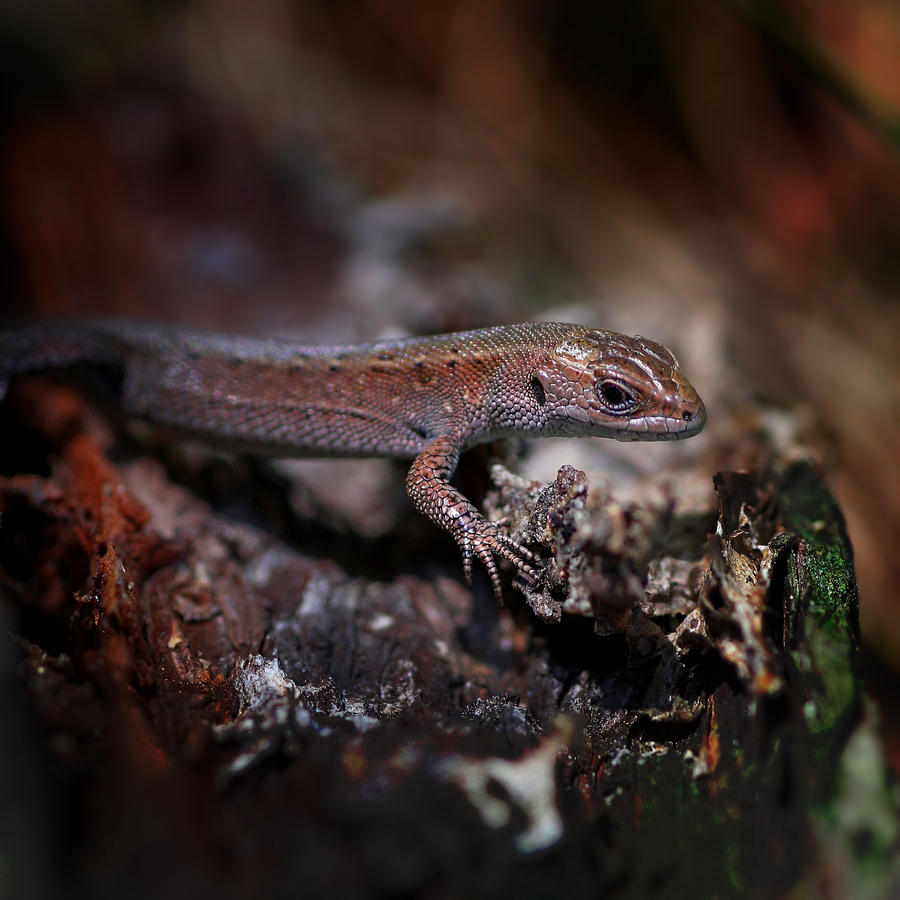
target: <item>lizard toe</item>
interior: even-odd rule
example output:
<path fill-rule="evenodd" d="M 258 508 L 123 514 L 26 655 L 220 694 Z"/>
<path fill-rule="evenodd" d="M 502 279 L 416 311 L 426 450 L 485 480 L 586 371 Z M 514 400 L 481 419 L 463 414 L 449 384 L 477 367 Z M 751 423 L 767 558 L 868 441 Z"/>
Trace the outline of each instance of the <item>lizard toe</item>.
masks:
<path fill-rule="evenodd" d="M 520 568 L 525 566 L 537 564 L 539 560 L 537 555 L 531 550 L 520 544 L 510 537 L 501 534 L 497 536 L 499 541 L 515 556 L 515 562 Z"/>
<path fill-rule="evenodd" d="M 461 545 L 463 561 L 463 569 L 465 581 L 467 585 L 471 586 L 473 579 L 473 556 L 474 556 L 472 544 L 470 540 L 466 539 Z"/>
<path fill-rule="evenodd" d="M 480 560 L 486 569 L 492 585 L 493 591 L 498 602 L 502 605 L 503 599 L 502 587 L 497 566 L 494 557 L 494 552 L 487 542 L 483 542 L 478 545 L 476 552 Z"/>

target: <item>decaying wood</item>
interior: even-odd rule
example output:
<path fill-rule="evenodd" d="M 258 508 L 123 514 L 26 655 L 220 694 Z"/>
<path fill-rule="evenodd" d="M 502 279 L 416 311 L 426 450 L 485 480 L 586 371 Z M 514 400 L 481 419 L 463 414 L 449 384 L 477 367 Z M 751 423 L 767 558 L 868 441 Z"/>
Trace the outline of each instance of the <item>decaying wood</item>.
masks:
<path fill-rule="evenodd" d="M 218 896 L 459 896 L 677 896 L 791 891 L 811 878 L 823 849 L 812 811 L 831 802 L 841 750 L 859 713 L 857 604 L 850 549 L 839 510 L 811 465 L 773 461 L 763 472 L 716 475 L 717 508 L 704 517 L 678 517 L 671 506 L 626 505 L 567 466 L 550 485 L 534 484 L 495 467 L 487 508 L 547 558 L 546 577 L 497 609 L 485 584 L 469 592 L 441 557 L 407 556 L 389 581 L 365 577 L 365 547 L 310 551 L 282 520 L 240 505 L 218 512 L 187 486 L 175 484 L 158 460 L 116 444 L 113 464 L 69 394 L 43 385 L 32 389 L 33 424 L 14 423 L 22 443 L 5 448 L 0 492 L 0 587 L 8 630 L 6 679 L 23 674 L 32 712 L 19 708 L 11 723 L 44 763 L 17 761 L 32 774 L 51 771 L 56 790 L 37 799 L 33 849 L 10 877 L 32 877 L 36 895 L 57 890 L 63 877 L 78 881 L 69 893 L 102 896 L 111 884 L 129 884 L 133 895 L 160 896 L 175 882 Z M 65 834 L 60 823 L 74 808 L 78 838 Z M 338 564 L 358 551 L 358 566 Z"/>

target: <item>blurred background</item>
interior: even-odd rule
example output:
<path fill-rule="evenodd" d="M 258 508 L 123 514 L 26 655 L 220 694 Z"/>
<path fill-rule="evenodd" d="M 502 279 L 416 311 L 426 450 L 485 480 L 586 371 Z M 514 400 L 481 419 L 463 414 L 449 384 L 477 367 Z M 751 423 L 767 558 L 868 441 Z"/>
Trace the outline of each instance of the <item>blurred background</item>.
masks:
<path fill-rule="evenodd" d="M 87 314 L 124 314 L 252 333 L 280 333 L 326 342 L 450 330 L 536 318 L 575 320 L 651 337 L 675 348 L 710 410 L 710 427 L 697 445 L 707 484 L 716 470 L 764 463 L 749 436 L 763 427 L 784 453 L 795 443 L 814 447 L 849 520 L 861 593 L 865 675 L 890 728 L 900 717 L 900 304 L 900 8 L 894 0 L 702 0 L 601 3 L 591 0 L 355 0 L 85 0 L 5 0 L 0 7 L 0 273 L 5 320 Z M 890 734 L 889 753 L 900 768 L 900 740 Z"/>

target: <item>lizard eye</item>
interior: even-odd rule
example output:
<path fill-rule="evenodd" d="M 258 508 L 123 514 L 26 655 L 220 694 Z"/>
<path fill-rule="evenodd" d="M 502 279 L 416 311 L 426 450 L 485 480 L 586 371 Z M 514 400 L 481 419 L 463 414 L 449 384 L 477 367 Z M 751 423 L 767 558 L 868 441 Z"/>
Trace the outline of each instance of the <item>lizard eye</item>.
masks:
<path fill-rule="evenodd" d="M 599 398 L 603 405 L 611 412 L 619 414 L 632 412 L 638 405 L 638 400 L 631 391 L 619 382 L 611 380 L 604 380 L 599 383 L 598 392 Z"/>

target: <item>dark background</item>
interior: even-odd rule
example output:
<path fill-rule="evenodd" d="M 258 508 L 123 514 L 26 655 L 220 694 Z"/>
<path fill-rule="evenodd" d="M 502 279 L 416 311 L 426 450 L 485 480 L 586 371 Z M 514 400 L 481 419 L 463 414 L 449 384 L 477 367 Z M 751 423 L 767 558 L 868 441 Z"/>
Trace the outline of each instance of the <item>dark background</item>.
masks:
<path fill-rule="evenodd" d="M 710 410 L 710 424 L 694 451 L 710 471 L 748 463 L 741 440 L 758 427 L 815 450 L 847 517 L 858 565 L 867 685 L 881 703 L 890 758 L 900 766 L 896 710 L 900 652 L 900 318 L 900 8 L 891 0 L 754 3 L 739 0 L 613 3 L 362 0 L 358 2 L 8 2 L 0 6 L 0 275 L 5 318 L 120 313 L 248 332 L 287 333 L 323 341 L 448 330 L 541 317 L 580 320 L 657 339 L 674 347 Z"/>

